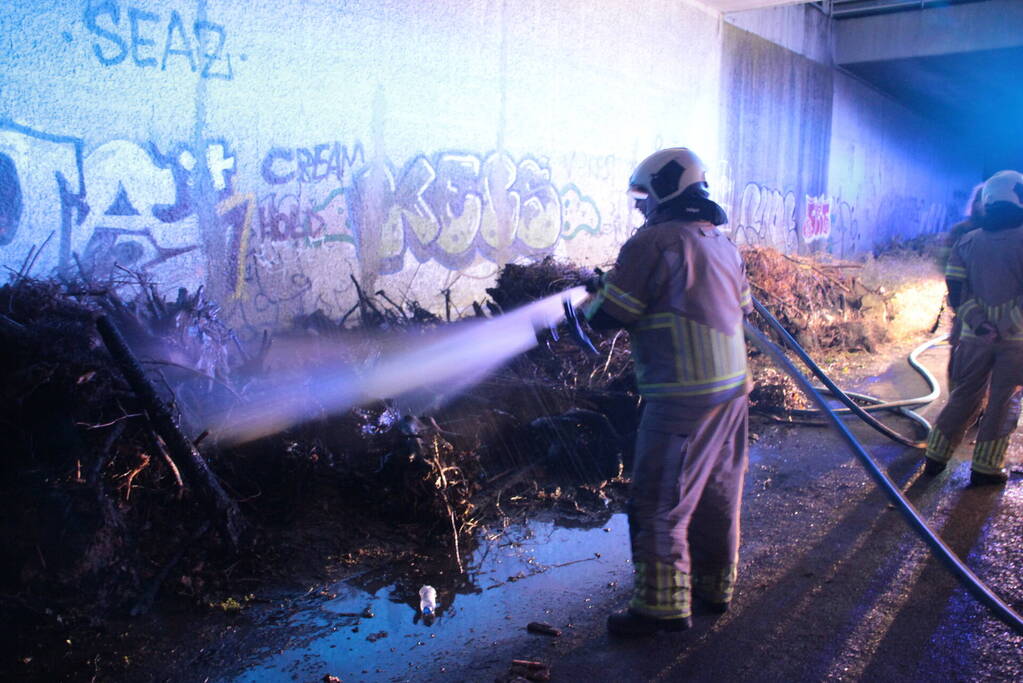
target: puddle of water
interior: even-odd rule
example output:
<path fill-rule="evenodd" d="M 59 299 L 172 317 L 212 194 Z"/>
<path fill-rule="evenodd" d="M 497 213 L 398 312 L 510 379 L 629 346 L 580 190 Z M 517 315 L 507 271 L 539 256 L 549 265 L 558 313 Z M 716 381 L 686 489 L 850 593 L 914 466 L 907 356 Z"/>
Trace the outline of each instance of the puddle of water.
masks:
<path fill-rule="evenodd" d="M 418 669 L 459 663 L 465 652 L 486 648 L 523 632 L 528 622 L 538 621 L 565 628 L 557 606 L 567 604 L 577 607 L 587 598 L 607 591 L 609 582 L 622 580 L 630 574 L 627 520 L 625 514 L 616 514 L 595 529 L 568 528 L 541 521 L 510 527 L 493 540 L 482 540 L 467 566 L 467 575 L 456 589 L 441 576 L 391 583 L 374 589 L 372 577 L 356 577 L 330 587 L 328 592 L 337 596 L 308 606 L 293 613 L 274 653 L 246 668 L 232 683 L 246 683 L 321 679 L 327 673 L 348 681 L 415 678 Z M 434 622 L 425 624 L 419 612 L 418 591 L 423 581 L 431 582 L 438 590 L 438 612 Z M 358 617 L 367 608 L 375 615 L 370 618 Z"/>

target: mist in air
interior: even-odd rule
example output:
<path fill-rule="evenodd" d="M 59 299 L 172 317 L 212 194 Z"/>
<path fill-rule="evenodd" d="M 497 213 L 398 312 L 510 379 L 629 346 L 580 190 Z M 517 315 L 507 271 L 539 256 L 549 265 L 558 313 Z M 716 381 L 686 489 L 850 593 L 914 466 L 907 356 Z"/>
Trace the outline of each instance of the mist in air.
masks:
<path fill-rule="evenodd" d="M 245 396 L 247 400 L 211 416 L 211 432 L 223 443 L 238 444 L 270 435 L 308 420 L 341 413 L 359 405 L 391 399 L 405 412 L 414 413 L 443 404 L 470 388 L 511 358 L 537 345 L 537 331 L 558 325 L 564 318 L 562 301 L 568 299 L 574 307 L 587 297 L 583 287 L 574 287 L 493 318 L 459 322 L 427 334 L 402 333 L 366 339 L 367 358 L 353 363 L 351 355 L 321 338 L 284 342 L 290 357 L 301 360 L 299 367 L 269 371 L 269 376 L 261 378 L 260 389 Z"/>

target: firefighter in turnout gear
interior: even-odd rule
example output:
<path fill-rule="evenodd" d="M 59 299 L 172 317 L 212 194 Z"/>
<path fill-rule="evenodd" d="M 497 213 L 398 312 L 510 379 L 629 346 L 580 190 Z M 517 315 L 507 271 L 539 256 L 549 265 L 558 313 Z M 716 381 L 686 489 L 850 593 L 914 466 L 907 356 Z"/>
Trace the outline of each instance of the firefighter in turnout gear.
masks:
<path fill-rule="evenodd" d="M 636 375 L 644 407 L 638 432 L 628 509 L 635 587 L 627 611 L 609 616 L 607 629 L 614 635 L 648 635 L 660 630 L 679 631 L 691 625 L 691 595 L 717 613 L 725 611 L 731 598 L 738 565 L 740 501 L 747 461 L 748 396 L 751 386 L 747 370 L 742 317 L 752 311 L 751 293 L 737 247 L 716 227 L 728 221 L 723 209 L 708 198 L 705 168 L 695 154 L 684 148 L 670 148 L 655 153 L 638 166 L 630 182 L 630 193 L 647 221 L 621 248 L 616 262 L 583 312 L 594 328 L 623 327 L 629 331 Z"/>
<path fill-rule="evenodd" d="M 984 212 L 980 229 L 965 234 L 954 246 L 946 268 L 949 302 L 962 322 L 961 340 L 955 348 L 951 362 L 950 395 L 929 436 L 926 453 L 925 472 L 934 475 L 943 470 L 980 408 L 987 391 L 987 407 L 980 421 L 977 439 L 972 458 L 971 484 L 1002 484 L 1009 478 L 1004 466 L 1009 439 L 1018 422 L 1023 381 L 1023 175 L 1015 171 L 1001 171 L 986 181 L 982 193 Z"/>

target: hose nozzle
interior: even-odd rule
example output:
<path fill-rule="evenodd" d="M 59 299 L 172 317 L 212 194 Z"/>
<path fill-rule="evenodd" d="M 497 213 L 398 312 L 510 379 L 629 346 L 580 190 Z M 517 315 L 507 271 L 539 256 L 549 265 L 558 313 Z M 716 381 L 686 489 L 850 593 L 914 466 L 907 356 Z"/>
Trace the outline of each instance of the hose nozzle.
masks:
<path fill-rule="evenodd" d="M 581 327 L 576 310 L 570 298 L 565 297 L 562 302 L 569 334 L 573 340 L 586 352 L 592 355 L 599 355 L 599 353 Z"/>

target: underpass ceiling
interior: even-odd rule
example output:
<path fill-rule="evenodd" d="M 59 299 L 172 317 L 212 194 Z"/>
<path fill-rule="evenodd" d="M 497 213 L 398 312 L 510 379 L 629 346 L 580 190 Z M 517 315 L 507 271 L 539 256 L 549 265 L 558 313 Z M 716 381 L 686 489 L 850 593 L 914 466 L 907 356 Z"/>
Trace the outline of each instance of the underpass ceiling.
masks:
<path fill-rule="evenodd" d="M 1023 0 L 834 0 L 810 3 L 818 10 L 832 13 L 836 66 L 882 91 L 923 116 L 946 126 L 953 138 L 984 159 L 985 174 L 1005 168 L 1023 168 L 1023 67 Z M 736 5 L 747 5 L 746 10 L 794 3 L 753 0 L 702 0 L 706 4 L 729 14 Z"/>
<path fill-rule="evenodd" d="M 865 81 L 928 118 L 946 126 L 953 138 L 984 158 L 985 175 L 1004 168 L 1023 168 L 1023 70 L 1018 67 L 1023 61 L 1023 3 L 1018 0 L 968 0 L 916 2 L 915 9 L 897 12 L 851 15 L 837 14 L 840 6 L 866 8 L 864 0 L 835 0 L 833 10 L 837 66 Z M 871 5 L 894 4 L 904 0 L 872 0 Z"/>
<path fill-rule="evenodd" d="M 752 10 L 784 5 L 802 4 L 803 0 L 698 0 L 704 5 L 723 12 L 731 12 Z"/>
<path fill-rule="evenodd" d="M 868 61 L 842 65 L 845 69 L 899 100 L 909 107 L 928 117 L 949 125 L 963 135 L 988 144 L 1000 145 L 1023 139 L 1023 77 L 1018 65 L 1023 63 L 1023 47 L 1010 48 L 878 61 Z"/>

